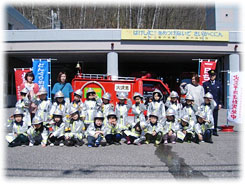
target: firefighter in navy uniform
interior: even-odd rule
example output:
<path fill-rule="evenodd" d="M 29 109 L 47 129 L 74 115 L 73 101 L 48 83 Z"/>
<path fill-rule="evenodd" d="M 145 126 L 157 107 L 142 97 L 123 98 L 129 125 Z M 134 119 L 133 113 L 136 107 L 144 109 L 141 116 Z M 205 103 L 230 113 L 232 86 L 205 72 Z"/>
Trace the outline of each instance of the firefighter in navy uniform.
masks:
<path fill-rule="evenodd" d="M 203 87 L 205 91 L 205 94 L 209 92 L 213 95 L 213 98 L 217 105 L 214 109 L 213 111 L 214 125 L 213 135 L 218 136 L 217 130 L 218 120 L 218 110 L 220 110 L 222 106 L 222 85 L 220 81 L 215 80 L 216 78 L 216 72 L 214 70 L 210 70 L 209 72 L 210 80 L 203 83 Z"/>

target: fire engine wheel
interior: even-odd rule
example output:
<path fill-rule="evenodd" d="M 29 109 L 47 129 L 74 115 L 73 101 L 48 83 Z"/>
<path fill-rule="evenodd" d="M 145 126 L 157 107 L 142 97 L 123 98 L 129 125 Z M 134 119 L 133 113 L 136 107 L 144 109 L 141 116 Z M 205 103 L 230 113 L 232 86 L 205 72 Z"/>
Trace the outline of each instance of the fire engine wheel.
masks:
<path fill-rule="evenodd" d="M 103 93 L 107 93 L 106 92 L 103 86 L 98 82 L 94 81 L 92 81 L 85 83 L 81 88 L 81 90 L 85 89 L 83 88 L 90 84 L 94 84 L 93 83 L 98 85 L 102 88 L 103 92 Z"/>

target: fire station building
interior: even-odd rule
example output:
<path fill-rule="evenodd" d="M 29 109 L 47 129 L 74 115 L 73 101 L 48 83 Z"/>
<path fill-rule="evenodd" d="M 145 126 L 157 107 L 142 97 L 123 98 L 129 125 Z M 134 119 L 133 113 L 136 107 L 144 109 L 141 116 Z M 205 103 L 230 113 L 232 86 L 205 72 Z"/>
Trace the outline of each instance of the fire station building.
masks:
<path fill-rule="evenodd" d="M 241 70 L 241 32 L 236 31 L 229 29 L 223 29 L 217 30 L 214 30 L 163 30 L 111 29 L 73 29 L 69 30 L 63 29 L 42 30 L 38 29 L 18 30 L 6 30 L 4 38 L 4 47 L 6 55 L 5 76 L 6 101 L 7 106 L 15 105 L 15 93 L 14 68 L 27 68 L 32 67 L 32 59 L 37 58 L 51 58 L 52 74 L 52 86 L 56 81 L 58 72 L 65 71 L 68 75 L 68 81 L 71 81 L 77 72 L 76 66 L 79 61 L 82 68 L 82 73 L 97 74 L 106 74 L 114 76 L 131 76 L 139 77 L 147 73 L 151 73 L 153 77 L 162 79 L 164 83 L 168 84 L 171 90 L 176 90 L 183 79 L 190 78 L 190 73 L 194 72 L 198 73 L 199 67 L 199 59 L 217 59 L 216 69 L 217 73 L 217 78 L 222 81 L 224 88 L 224 102 L 226 97 L 227 72 L 237 72 Z"/>

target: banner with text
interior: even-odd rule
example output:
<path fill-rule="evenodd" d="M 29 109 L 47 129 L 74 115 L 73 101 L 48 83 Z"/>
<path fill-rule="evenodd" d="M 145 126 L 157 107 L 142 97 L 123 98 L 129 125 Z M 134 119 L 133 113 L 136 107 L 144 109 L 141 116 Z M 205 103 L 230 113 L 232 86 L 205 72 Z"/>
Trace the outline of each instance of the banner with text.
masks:
<path fill-rule="evenodd" d="M 33 71 L 35 78 L 34 82 L 36 82 L 39 86 L 39 88 L 44 87 L 47 89 L 48 93 L 48 98 L 50 98 L 50 87 L 51 89 L 50 82 L 50 69 L 49 64 L 51 61 L 51 59 L 32 59 L 33 63 Z"/>
<path fill-rule="evenodd" d="M 205 82 L 209 80 L 210 80 L 208 72 L 210 70 L 215 70 L 216 68 L 216 66 L 217 60 L 199 60 L 200 64 L 201 62 L 200 73 L 200 79 L 199 84 L 201 85 Z"/>
<path fill-rule="evenodd" d="M 228 116 L 228 120 L 235 123 L 239 123 L 241 122 L 242 110 L 242 100 L 243 94 L 242 96 L 243 89 L 242 84 L 242 77 L 241 73 L 237 72 L 233 72 L 231 73 L 230 74 L 230 78 L 229 95 L 229 99 Z"/>
<path fill-rule="evenodd" d="M 20 91 L 20 87 L 21 85 L 25 80 L 25 76 L 27 72 L 31 71 L 31 68 L 14 68 L 15 74 L 15 79 L 16 93 L 17 101 L 21 99 Z"/>

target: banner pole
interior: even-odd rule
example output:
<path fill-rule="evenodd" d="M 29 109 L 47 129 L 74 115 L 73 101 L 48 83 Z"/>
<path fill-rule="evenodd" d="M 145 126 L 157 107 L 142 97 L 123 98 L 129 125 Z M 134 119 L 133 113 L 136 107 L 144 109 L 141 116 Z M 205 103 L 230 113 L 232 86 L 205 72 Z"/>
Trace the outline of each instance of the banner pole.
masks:
<path fill-rule="evenodd" d="M 230 71 L 228 71 L 227 74 L 227 105 L 226 103 L 227 107 L 227 121 L 226 125 L 228 126 L 229 122 L 228 124 L 228 116 L 230 108 L 229 107 L 229 102 L 230 96 L 229 92 L 230 86 Z"/>

